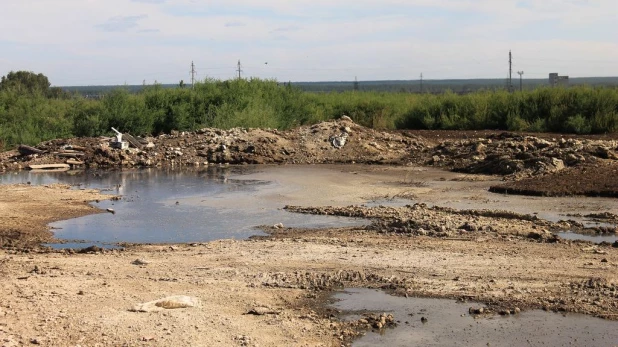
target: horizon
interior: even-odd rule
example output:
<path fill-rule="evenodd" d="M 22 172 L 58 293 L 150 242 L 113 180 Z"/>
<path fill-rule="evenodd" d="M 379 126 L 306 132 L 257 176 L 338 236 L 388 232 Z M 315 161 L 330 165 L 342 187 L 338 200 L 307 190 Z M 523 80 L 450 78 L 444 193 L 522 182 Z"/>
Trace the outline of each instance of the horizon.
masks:
<path fill-rule="evenodd" d="M 129 86 L 133 87 L 138 86 L 151 86 L 155 84 L 110 84 L 106 85 L 102 84 L 87 84 L 85 85 L 53 85 L 50 87 L 59 87 L 63 88 L 78 87 L 116 87 Z M 447 78 L 443 79 L 423 79 L 423 83 L 450 81 L 479 81 L 486 80 L 504 83 L 505 78 L 470 78 L 464 79 Z M 320 81 L 284 81 L 274 80 L 279 83 L 290 83 L 294 84 L 311 83 L 319 84 L 340 83 L 354 83 L 354 80 L 342 80 Z M 408 80 L 401 79 L 397 80 L 358 80 L 357 83 L 378 82 L 420 82 L 420 79 L 410 79 Z M 585 76 L 581 77 L 570 77 L 571 80 L 588 79 L 618 79 L 618 76 Z M 522 78 L 523 81 L 548 81 L 548 78 Z M 513 76 L 513 82 L 514 86 L 519 81 L 519 77 Z M 178 85 L 178 83 L 161 83 L 157 82 L 157 84 L 164 85 Z M 195 81 L 195 83 L 204 83 L 203 79 L 202 81 Z M 218 81 L 226 81 L 223 79 L 214 79 Z M 236 78 L 225 79 L 228 80 L 233 80 Z M 185 82 L 186 85 L 190 85 L 190 83 Z"/>
<path fill-rule="evenodd" d="M 52 6 L 47 0 L 4 0 L 0 5 L 0 18 L 6 29 L 0 35 L 0 74 L 22 70 L 45 74 L 55 86 L 102 85 L 176 84 L 181 80 L 191 83 L 191 61 L 195 63 L 198 81 L 206 78 L 229 79 L 237 77 L 237 60 L 241 62 L 242 76 L 298 82 L 402 80 L 418 80 L 422 72 L 424 80 L 467 79 L 504 79 L 508 74 L 509 49 L 513 55 L 512 74 L 518 78 L 517 71 L 524 71 L 523 79 L 542 79 L 552 71 L 575 78 L 591 76 L 608 77 L 618 76 L 618 49 L 614 19 L 617 7 L 614 0 L 550 0 L 542 2 L 526 0 L 444 0 L 437 3 L 430 0 L 341 0 L 336 3 L 324 0 L 301 0 L 291 3 L 279 0 L 266 0 L 256 4 L 242 0 L 56 0 Z"/>

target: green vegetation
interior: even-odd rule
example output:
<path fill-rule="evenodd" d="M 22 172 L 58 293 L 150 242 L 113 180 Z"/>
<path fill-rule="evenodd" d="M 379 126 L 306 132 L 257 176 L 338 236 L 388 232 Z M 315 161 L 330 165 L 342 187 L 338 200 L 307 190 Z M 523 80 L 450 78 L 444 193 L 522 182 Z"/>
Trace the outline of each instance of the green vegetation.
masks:
<path fill-rule="evenodd" d="M 0 142 L 10 147 L 20 143 L 35 144 L 43 140 L 67 137 L 109 135 L 111 127 L 137 135 L 167 133 L 173 130 L 185 131 L 206 127 L 229 128 L 239 126 L 283 129 L 340 117 L 345 114 L 361 125 L 383 129 L 496 129 L 520 131 L 537 131 L 566 132 L 583 134 L 614 132 L 618 131 L 618 89 L 602 87 L 541 88 L 512 93 L 501 90 L 485 91 L 462 95 L 449 92 L 441 94 L 422 94 L 357 91 L 322 93 L 306 92 L 292 85 L 257 79 L 224 81 L 208 80 L 196 84 L 194 89 L 185 87 L 165 88 L 160 85 L 149 86 L 135 94 L 122 86 L 106 92 L 101 99 L 89 99 L 77 94 L 73 95 L 50 88 L 46 77 L 40 74 L 17 72 L 2 78 L 0 85 Z"/>

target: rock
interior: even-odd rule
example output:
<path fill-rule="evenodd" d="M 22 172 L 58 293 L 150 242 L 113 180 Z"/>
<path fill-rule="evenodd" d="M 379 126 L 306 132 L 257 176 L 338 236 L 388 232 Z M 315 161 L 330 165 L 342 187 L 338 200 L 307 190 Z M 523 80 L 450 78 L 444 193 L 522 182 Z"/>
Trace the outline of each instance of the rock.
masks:
<path fill-rule="evenodd" d="M 483 307 L 478 308 L 470 307 L 469 310 L 469 314 L 475 314 L 473 315 L 483 314 L 485 311 Z"/>
<path fill-rule="evenodd" d="M 350 121 L 351 123 L 352 119 L 351 118 L 345 115 L 343 115 L 340 119 L 340 120 L 345 121 Z"/>
<path fill-rule="evenodd" d="M 563 170 L 565 167 L 564 163 L 561 159 L 555 158 L 551 158 L 551 162 L 554 167 L 554 170 L 557 171 Z"/>
<path fill-rule="evenodd" d="M 131 264 L 136 265 L 146 265 L 150 263 L 149 261 L 142 259 L 138 259 L 134 260 Z"/>
<path fill-rule="evenodd" d="M 181 295 L 177 296 L 172 296 L 157 300 L 139 304 L 130 309 L 129 311 L 138 312 L 148 312 L 161 311 L 167 309 L 176 309 L 198 307 L 199 305 L 199 299 L 192 297 Z"/>
<path fill-rule="evenodd" d="M 107 208 L 106 211 L 110 213 L 115 214 L 115 210 L 111 208 Z"/>
<path fill-rule="evenodd" d="M 427 318 L 423 316 L 422 318 L 421 316 L 421 321 L 423 324 L 428 322 L 428 319 Z"/>
<path fill-rule="evenodd" d="M 246 314 L 255 315 L 260 315 L 275 314 L 279 314 L 280 312 L 264 306 L 256 306 L 249 310 Z"/>
<path fill-rule="evenodd" d="M 78 253 L 84 254 L 85 253 L 98 253 L 102 251 L 103 249 L 97 246 L 93 245 L 94 246 L 87 247 L 79 250 Z"/>
<path fill-rule="evenodd" d="M 273 227 L 277 229 L 281 229 L 285 227 L 284 226 L 282 223 L 278 223 L 273 226 Z"/>

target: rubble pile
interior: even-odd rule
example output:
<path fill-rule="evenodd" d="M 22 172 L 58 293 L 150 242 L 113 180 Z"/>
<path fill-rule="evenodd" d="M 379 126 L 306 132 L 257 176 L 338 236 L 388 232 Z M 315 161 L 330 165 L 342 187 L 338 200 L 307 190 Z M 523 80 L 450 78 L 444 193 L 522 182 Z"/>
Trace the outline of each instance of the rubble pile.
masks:
<path fill-rule="evenodd" d="M 323 207 L 312 207 L 286 206 L 285 209 L 292 212 L 320 215 L 331 215 L 372 219 L 372 223 L 366 229 L 383 233 L 394 233 L 408 235 L 419 235 L 437 237 L 476 237 L 480 235 L 493 236 L 518 236 L 543 242 L 555 242 L 556 238 L 551 232 L 564 229 L 562 222 L 554 223 L 533 216 L 498 210 L 458 210 L 441 207 L 428 207 L 424 202 L 402 207 L 388 207 L 382 206 L 374 207 L 358 206 L 336 207 L 329 206 Z"/>
<path fill-rule="evenodd" d="M 175 131 L 155 137 L 139 138 L 124 134 L 119 134 L 117 139 L 108 137 L 63 139 L 44 142 L 35 147 L 28 147 L 28 151 L 23 150 L 4 152 L 0 158 L 0 170 L 5 171 L 25 169 L 32 165 L 53 164 L 64 163 L 67 157 L 78 158 L 86 168 L 153 167 L 197 166 L 212 164 L 261 164 L 278 163 L 301 164 L 332 163 L 387 163 L 400 164 L 407 158 L 410 150 L 420 151 L 426 146 L 420 137 L 395 133 L 377 131 L 357 125 L 349 118 L 344 116 L 340 119 L 285 131 L 273 129 L 258 129 L 236 128 L 226 130 L 207 128 L 192 132 L 181 132 Z M 78 152 L 70 148 L 79 148 Z"/>
<path fill-rule="evenodd" d="M 565 168 L 579 165 L 585 163 L 594 163 L 601 159 L 618 159 L 617 149 L 618 145 L 617 141 L 553 138 L 549 140 L 537 137 L 505 132 L 505 133 L 490 135 L 484 138 L 445 141 L 427 151 L 428 156 L 426 164 L 451 168 L 456 171 L 477 174 L 502 175 L 512 179 L 519 179 L 555 173 Z"/>

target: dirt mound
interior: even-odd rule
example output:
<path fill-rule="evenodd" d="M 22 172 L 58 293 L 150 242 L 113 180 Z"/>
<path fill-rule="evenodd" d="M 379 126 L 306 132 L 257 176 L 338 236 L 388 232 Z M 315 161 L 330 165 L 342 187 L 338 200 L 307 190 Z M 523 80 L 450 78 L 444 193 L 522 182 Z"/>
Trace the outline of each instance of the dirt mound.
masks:
<path fill-rule="evenodd" d="M 618 197 L 618 182 L 615 178 L 618 173 L 618 162 L 614 161 L 597 161 L 594 165 L 588 164 L 567 168 L 552 175 L 531 178 L 510 182 L 500 185 L 490 187 L 490 191 L 498 193 L 540 196 L 563 196 L 582 195 L 596 197 Z"/>
<path fill-rule="evenodd" d="M 47 141 L 36 146 L 37 153 L 12 151 L 4 153 L 1 159 L 0 170 L 19 170 L 34 164 L 64 163 L 71 159 L 83 162 L 83 166 L 90 168 L 180 166 L 190 165 L 197 166 L 215 163 L 242 164 L 291 163 L 297 164 L 334 163 L 400 163 L 408 157 L 410 151 L 421 151 L 425 146 L 423 139 L 416 136 L 390 132 L 375 131 L 356 124 L 347 117 L 341 119 L 298 128 L 286 131 L 279 131 L 275 129 L 253 129 L 237 128 L 226 130 L 206 128 L 193 132 L 174 132 L 153 138 L 135 139 L 137 143 L 125 150 L 111 147 L 115 139 L 103 137 L 97 138 L 81 138 Z"/>

